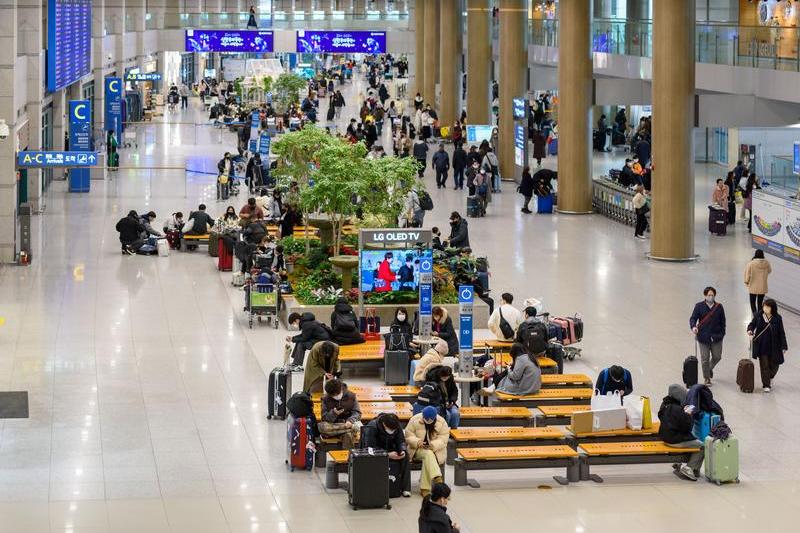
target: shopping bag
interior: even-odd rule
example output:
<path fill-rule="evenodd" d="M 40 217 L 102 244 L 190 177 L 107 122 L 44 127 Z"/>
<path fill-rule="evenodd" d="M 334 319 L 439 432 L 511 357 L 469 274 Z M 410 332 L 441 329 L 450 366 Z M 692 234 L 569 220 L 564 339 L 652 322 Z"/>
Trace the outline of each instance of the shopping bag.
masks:
<path fill-rule="evenodd" d="M 599 390 L 595 389 L 594 394 L 591 400 L 591 410 L 611 409 L 620 408 L 622 405 L 621 399 L 618 391 L 604 395 L 600 394 Z"/>
<path fill-rule="evenodd" d="M 628 395 L 623 398 L 623 405 L 627 414 L 627 428 L 634 430 L 641 430 L 643 426 L 644 400 L 642 396 L 635 395 Z"/>
<path fill-rule="evenodd" d="M 653 425 L 651 405 L 650 398 L 645 396 L 641 396 L 642 400 L 642 410 L 643 414 L 642 419 L 642 429 L 652 429 Z"/>

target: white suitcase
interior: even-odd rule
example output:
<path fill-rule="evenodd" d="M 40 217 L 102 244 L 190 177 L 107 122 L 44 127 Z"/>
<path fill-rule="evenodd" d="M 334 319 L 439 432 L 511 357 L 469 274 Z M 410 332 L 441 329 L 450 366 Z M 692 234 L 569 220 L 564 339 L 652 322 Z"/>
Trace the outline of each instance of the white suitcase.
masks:
<path fill-rule="evenodd" d="M 169 257 L 169 244 L 167 239 L 158 239 L 157 244 L 157 251 L 159 257 Z"/>

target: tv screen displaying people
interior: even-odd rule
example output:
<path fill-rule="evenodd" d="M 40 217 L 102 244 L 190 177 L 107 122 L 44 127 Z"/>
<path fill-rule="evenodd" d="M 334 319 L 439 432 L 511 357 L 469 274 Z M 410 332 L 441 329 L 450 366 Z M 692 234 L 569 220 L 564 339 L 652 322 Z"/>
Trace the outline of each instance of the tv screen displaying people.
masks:
<path fill-rule="evenodd" d="M 422 249 L 396 249 L 392 250 L 361 250 L 361 272 L 360 281 L 362 293 L 377 292 L 406 291 L 418 291 L 420 263 L 423 258 L 432 259 L 431 251 Z"/>

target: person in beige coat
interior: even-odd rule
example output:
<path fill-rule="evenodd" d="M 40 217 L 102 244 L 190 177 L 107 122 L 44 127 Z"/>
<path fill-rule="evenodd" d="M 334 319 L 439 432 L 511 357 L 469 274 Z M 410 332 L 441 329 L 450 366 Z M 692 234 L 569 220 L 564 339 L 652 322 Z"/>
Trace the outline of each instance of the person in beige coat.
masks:
<path fill-rule="evenodd" d="M 432 406 L 428 406 L 420 413 L 411 417 L 404 431 L 405 440 L 407 445 L 409 458 L 414 461 L 418 461 L 422 463 L 420 486 L 420 492 L 423 497 L 430 493 L 432 484 L 442 481 L 442 474 L 440 465 L 444 464 L 446 460 L 446 449 L 450 431 L 445 419 L 437 414 L 437 409 Z"/>
<path fill-rule="evenodd" d="M 413 375 L 413 382 L 418 383 L 424 382 L 427 371 L 433 366 L 443 364 L 444 358 L 448 353 L 449 349 L 446 341 L 441 339 L 417 361 L 412 361 Z"/>
<path fill-rule="evenodd" d="M 748 290 L 750 298 L 750 304 L 752 315 L 756 316 L 762 306 L 765 296 L 768 292 L 768 277 L 772 270 L 769 261 L 765 259 L 763 250 L 756 250 L 753 259 L 747 264 L 744 274 L 744 283 Z"/>

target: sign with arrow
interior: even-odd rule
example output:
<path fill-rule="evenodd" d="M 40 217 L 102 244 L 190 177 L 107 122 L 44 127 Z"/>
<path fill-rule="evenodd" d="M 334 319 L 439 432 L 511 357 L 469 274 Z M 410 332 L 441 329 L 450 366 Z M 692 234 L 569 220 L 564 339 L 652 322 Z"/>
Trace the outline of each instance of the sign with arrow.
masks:
<path fill-rule="evenodd" d="M 17 153 L 17 166 L 21 168 L 43 168 L 66 167 L 89 167 L 96 166 L 98 161 L 97 153 L 93 152 L 71 151 L 22 151 Z"/>

